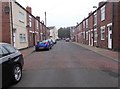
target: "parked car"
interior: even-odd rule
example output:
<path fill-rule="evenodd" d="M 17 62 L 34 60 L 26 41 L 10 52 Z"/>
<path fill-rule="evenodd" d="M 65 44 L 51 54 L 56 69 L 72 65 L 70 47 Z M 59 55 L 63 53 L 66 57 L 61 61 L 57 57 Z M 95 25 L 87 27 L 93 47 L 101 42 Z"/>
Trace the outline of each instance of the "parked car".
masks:
<path fill-rule="evenodd" d="M 50 43 L 51 47 L 55 44 L 54 43 L 52 39 L 47 39 Z"/>
<path fill-rule="evenodd" d="M 52 39 L 53 43 L 56 44 L 57 43 L 55 39 Z"/>
<path fill-rule="evenodd" d="M 71 40 L 68 38 L 66 38 L 65 41 L 68 42 Z"/>
<path fill-rule="evenodd" d="M 22 55 L 20 51 L 19 51 L 15 48 L 9 44 L 5 43 L 0 43 L 0 64 L 2 64 L 2 87 L 6 87 L 10 84 L 15 84 L 19 82 L 21 80 L 22 76 L 22 71 L 24 63 L 23 55 Z"/>
<path fill-rule="evenodd" d="M 41 42 L 37 42 L 37 46 L 36 44 L 35 49 L 37 51 L 43 49 L 47 49 L 48 50 L 52 48 L 49 41 L 47 40 L 45 40 Z"/>

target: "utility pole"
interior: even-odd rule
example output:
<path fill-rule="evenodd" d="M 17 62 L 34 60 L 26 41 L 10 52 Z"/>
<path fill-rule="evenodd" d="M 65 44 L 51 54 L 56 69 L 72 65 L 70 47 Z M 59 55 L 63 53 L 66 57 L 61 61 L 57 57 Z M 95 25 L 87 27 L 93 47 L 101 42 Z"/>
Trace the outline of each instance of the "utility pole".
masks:
<path fill-rule="evenodd" d="M 47 26 L 46 21 L 46 11 L 45 13 L 45 39 L 47 39 L 47 29 L 46 26 L 47 28 L 46 24 Z"/>
<path fill-rule="evenodd" d="M 45 14 L 45 25 L 47 25 L 46 16 L 46 11 Z"/>

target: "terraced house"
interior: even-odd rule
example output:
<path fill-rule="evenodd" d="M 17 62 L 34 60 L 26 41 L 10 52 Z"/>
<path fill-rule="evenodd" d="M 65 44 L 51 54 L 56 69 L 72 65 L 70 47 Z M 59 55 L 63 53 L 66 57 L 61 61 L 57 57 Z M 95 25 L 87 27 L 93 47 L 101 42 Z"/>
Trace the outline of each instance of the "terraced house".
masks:
<path fill-rule="evenodd" d="M 86 18 L 80 23 L 75 27 L 76 31 L 75 37 L 76 41 L 87 45 L 103 48 L 107 49 L 116 50 L 120 50 L 120 44 L 119 46 L 120 42 L 120 2 L 101 2 L 100 1 L 99 6 L 94 12 L 90 12 L 87 18 Z"/>
<path fill-rule="evenodd" d="M 0 35 L 1 33 L 0 41 L 3 42 L 9 43 L 13 45 L 15 47 L 19 49 L 22 49 L 27 48 L 33 46 L 37 43 L 37 41 L 43 40 L 42 38 L 43 34 L 41 37 L 41 32 L 45 31 L 46 32 L 50 30 L 41 22 L 40 23 L 40 18 L 39 16 L 35 17 L 36 16 L 32 15 L 32 11 L 31 7 L 27 7 L 26 9 L 17 2 L 13 0 L 9 1 L 10 0 L 6 0 L 6 2 L 4 2 L 4 0 L 3 0 L 1 1 L 0 2 L 0 11 L 2 11 L 0 15 Z M 46 38 L 49 38 L 49 36 L 48 34 Z M 46 33 L 45 34 L 46 36 Z"/>

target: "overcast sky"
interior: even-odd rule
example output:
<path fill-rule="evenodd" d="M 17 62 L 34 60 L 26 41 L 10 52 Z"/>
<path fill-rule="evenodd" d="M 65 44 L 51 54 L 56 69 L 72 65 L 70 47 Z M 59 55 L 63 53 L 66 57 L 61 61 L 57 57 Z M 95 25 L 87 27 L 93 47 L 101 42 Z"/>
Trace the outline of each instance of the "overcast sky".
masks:
<path fill-rule="evenodd" d="M 40 16 L 43 21 L 45 17 L 44 13 L 46 10 L 47 16 L 46 14 L 47 20 L 47 26 L 56 26 L 57 28 L 62 27 L 75 26 L 77 22 L 79 23 L 85 18 L 83 17 L 87 17 L 89 12 L 96 10 L 92 7 L 94 6 L 98 6 L 98 3 L 104 0 L 17 0 L 17 2 L 18 2 L 24 7 L 28 6 L 32 7 L 32 14 L 35 16 Z"/>

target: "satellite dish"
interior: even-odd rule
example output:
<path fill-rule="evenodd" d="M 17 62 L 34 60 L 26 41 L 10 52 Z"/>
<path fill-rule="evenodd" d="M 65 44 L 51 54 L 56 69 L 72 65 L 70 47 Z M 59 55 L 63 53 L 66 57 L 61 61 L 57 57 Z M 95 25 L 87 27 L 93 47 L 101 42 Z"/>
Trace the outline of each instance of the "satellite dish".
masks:
<path fill-rule="evenodd" d="M 9 14 L 10 10 L 10 7 L 9 6 L 5 6 L 4 11 L 4 12 Z"/>

